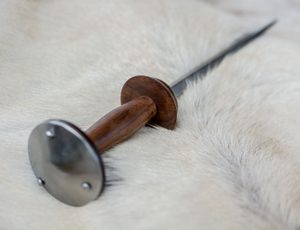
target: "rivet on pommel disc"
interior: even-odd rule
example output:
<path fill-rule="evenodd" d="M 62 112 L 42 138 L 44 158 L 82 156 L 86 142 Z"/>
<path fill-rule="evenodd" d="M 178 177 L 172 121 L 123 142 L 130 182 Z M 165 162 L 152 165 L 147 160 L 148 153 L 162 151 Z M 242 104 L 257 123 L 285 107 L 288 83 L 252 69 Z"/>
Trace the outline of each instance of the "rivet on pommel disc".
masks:
<path fill-rule="evenodd" d="M 159 79 L 153 78 L 147 76 L 139 75 L 141 76 L 136 76 L 129 79 L 124 85 L 121 92 L 121 104 L 124 104 L 138 97 L 143 96 L 147 96 L 151 98 L 155 102 L 157 109 L 157 114 L 151 119 L 150 123 L 158 125 L 168 129 L 174 129 L 176 125 L 177 117 L 177 100 L 169 86 L 165 83 Z"/>
<path fill-rule="evenodd" d="M 103 189 L 105 179 L 103 163 L 95 147 L 84 133 L 80 129 L 68 122 L 60 120 L 48 120 L 35 128 L 32 132 L 29 139 L 29 156 L 32 168 L 35 174 L 38 179 L 38 183 L 44 187 L 52 195 L 59 200 L 73 206 L 81 206 L 98 198 Z"/>

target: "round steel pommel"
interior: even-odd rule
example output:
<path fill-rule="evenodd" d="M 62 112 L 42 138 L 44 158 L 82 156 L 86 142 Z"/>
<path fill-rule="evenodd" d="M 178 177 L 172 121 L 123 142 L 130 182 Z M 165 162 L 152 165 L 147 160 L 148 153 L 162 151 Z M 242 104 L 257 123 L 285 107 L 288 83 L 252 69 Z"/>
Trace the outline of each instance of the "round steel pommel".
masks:
<path fill-rule="evenodd" d="M 177 111 L 177 105 L 176 100 L 170 88 L 164 83 L 157 79 L 144 76 L 138 76 L 130 79 L 126 82 L 122 90 L 121 97 L 122 105 L 113 110 L 104 116 L 94 124 L 85 132 L 82 131 L 74 125 L 68 122 L 60 120 L 49 120 L 37 126 L 32 132 L 29 139 L 29 156 L 33 171 L 38 179 L 38 183 L 44 186 L 49 193 L 59 200 L 70 205 L 77 206 L 81 206 L 96 199 L 101 193 L 104 187 L 105 181 L 104 167 L 100 155 L 108 149 L 125 140 L 149 122 L 170 129 L 175 127 Z"/>
<path fill-rule="evenodd" d="M 28 148 L 29 152 L 29 157 L 32 168 L 38 180 L 39 184 L 43 185 L 48 192 L 60 201 L 73 206 L 81 206 L 91 201 L 95 200 L 99 196 L 103 189 L 105 180 L 104 167 L 100 156 L 92 142 L 89 139 L 80 129 L 68 122 L 60 120 L 49 120 L 35 127 L 30 136 Z"/>

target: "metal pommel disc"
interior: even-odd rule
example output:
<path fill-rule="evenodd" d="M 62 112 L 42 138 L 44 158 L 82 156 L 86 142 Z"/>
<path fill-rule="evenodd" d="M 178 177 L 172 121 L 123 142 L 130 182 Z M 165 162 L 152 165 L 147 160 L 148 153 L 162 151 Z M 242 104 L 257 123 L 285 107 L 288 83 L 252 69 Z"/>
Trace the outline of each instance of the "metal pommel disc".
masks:
<path fill-rule="evenodd" d="M 77 127 L 65 121 L 59 120 L 49 120 L 35 127 L 30 136 L 28 148 L 29 152 L 29 157 L 32 168 L 38 180 L 39 184 L 43 185 L 49 193 L 59 200 L 73 206 L 81 206 L 90 202 L 98 198 L 103 189 L 105 180 L 104 168 L 99 154 L 94 146 L 86 135 Z"/>

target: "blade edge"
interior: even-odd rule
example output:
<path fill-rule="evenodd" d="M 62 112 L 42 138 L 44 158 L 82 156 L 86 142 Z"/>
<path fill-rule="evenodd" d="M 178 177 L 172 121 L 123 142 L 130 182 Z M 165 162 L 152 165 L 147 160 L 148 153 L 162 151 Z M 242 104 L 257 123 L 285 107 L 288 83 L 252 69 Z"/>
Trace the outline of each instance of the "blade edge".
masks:
<path fill-rule="evenodd" d="M 170 86 L 175 96 L 178 97 L 183 93 L 187 86 L 187 82 L 190 81 L 197 79 L 201 79 L 211 70 L 219 65 L 224 59 L 226 57 L 229 55 L 233 54 L 241 49 L 254 40 L 262 35 L 269 29 L 278 22 L 277 21 L 276 19 L 269 23 L 258 30 L 254 32 L 247 34 L 238 39 L 232 44 L 228 47 L 223 50 L 216 55 L 211 58 L 207 61 L 194 68 L 194 69 L 181 77 L 172 83 L 171 82 Z"/>

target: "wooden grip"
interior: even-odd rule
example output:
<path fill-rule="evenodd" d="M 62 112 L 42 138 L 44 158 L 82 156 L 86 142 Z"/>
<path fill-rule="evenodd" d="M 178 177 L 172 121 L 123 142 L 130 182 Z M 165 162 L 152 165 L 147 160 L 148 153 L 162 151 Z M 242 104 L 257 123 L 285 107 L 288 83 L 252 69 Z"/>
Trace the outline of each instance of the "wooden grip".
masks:
<path fill-rule="evenodd" d="M 119 143 L 123 141 L 132 135 L 143 126 L 147 123 L 156 115 L 157 111 L 156 106 L 154 102 L 150 97 L 146 96 L 139 96 L 113 110 L 107 114 L 90 127 L 86 132 L 87 136 L 93 141 L 97 148 L 100 153 L 102 153 L 108 149 Z"/>
<path fill-rule="evenodd" d="M 170 87 L 165 83 L 158 79 L 145 76 L 135 76 L 126 81 L 122 89 L 121 96 L 121 103 L 122 105 L 108 113 L 89 128 L 86 132 L 86 134 L 98 149 L 99 153 L 102 153 L 108 149 L 121 142 L 124 141 L 149 122 L 152 124 L 158 125 L 170 129 L 174 129 L 176 124 L 177 112 L 177 101 Z"/>

